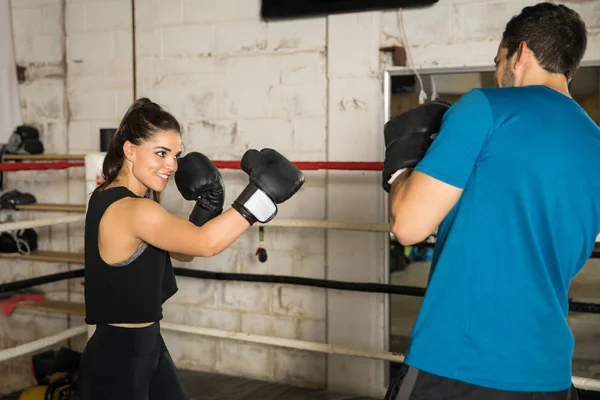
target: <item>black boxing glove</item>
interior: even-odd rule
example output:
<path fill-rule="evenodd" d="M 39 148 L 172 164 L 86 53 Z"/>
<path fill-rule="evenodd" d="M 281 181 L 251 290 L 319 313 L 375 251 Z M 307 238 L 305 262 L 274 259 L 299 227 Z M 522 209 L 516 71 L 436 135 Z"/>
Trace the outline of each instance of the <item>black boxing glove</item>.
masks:
<path fill-rule="evenodd" d="M 242 214 L 252 226 L 256 222 L 266 223 L 274 218 L 277 213 L 277 204 L 281 204 L 293 196 L 302 186 L 304 182 L 304 174 L 286 158 L 275 150 L 267 148 L 259 151 L 252 149 L 247 151 L 242 158 L 241 163 L 242 170 L 249 175 L 250 183 L 233 203 L 232 207 Z"/>
<path fill-rule="evenodd" d="M 440 129 L 443 116 L 447 110 L 451 107 L 451 103 L 439 99 L 418 106 L 395 117 L 386 123 L 384 128 L 385 152 L 384 166 L 382 174 L 382 182 L 384 190 L 390 192 L 392 176 L 395 180 L 397 171 L 407 168 L 412 168 L 423 158 Z"/>
<path fill-rule="evenodd" d="M 44 151 L 44 146 L 40 139 L 39 131 L 35 127 L 27 125 L 19 125 L 10 137 L 6 147 L 6 152 L 12 154 L 42 154 Z"/>
<path fill-rule="evenodd" d="M 175 174 L 175 180 L 177 188 L 186 200 L 196 201 L 196 204 L 188 219 L 197 226 L 201 226 L 210 220 L 222 213 L 223 209 L 225 193 L 225 189 L 220 172 L 212 162 L 203 154 L 196 152 L 192 152 L 183 157 L 178 160 L 178 168 Z"/>

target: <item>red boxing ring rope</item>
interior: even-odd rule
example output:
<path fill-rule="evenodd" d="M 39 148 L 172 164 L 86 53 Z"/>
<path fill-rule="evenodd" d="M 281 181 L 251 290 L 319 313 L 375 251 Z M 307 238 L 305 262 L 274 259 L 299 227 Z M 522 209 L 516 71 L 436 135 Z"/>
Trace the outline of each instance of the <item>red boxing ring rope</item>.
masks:
<path fill-rule="evenodd" d="M 60 161 L 56 162 L 27 162 L 5 163 L 0 163 L 0 172 L 10 171 L 33 170 L 55 170 L 66 169 L 66 168 L 83 166 L 86 164 L 83 162 L 75 162 Z"/>
<path fill-rule="evenodd" d="M 309 161 L 305 161 L 292 162 L 301 170 L 329 170 L 352 171 L 381 171 L 383 168 L 383 162 L 323 162 L 319 161 L 315 162 Z M 56 170 L 84 166 L 85 162 L 76 162 L 58 161 L 56 162 L 26 162 L 4 163 L 0 163 L 0 172 L 8 171 L 31 170 Z M 240 161 L 218 161 L 212 161 L 218 169 L 241 169 Z"/>
<path fill-rule="evenodd" d="M 383 162 L 303 162 L 299 162 L 293 162 L 293 164 L 301 170 L 334 170 L 357 171 L 379 171 L 383 170 Z M 222 169 L 240 169 L 240 161 L 213 161 L 216 167 Z"/>

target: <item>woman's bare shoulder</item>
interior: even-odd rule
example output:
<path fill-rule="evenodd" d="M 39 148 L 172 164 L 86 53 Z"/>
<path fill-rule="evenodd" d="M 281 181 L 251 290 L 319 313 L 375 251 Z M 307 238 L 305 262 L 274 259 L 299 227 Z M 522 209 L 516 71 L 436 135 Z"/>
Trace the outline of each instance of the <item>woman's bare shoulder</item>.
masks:
<path fill-rule="evenodd" d="M 120 212 L 124 213 L 128 216 L 133 218 L 147 216 L 145 217 L 149 217 L 155 213 L 161 213 L 165 211 L 163 207 L 160 204 L 153 200 L 148 198 L 133 197 L 129 197 L 121 200 L 119 206 Z"/>
<path fill-rule="evenodd" d="M 152 200 L 147 198 L 131 197 L 126 197 L 116 201 L 107 208 L 102 219 L 105 221 L 109 220 L 111 224 L 115 223 L 124 224 L 134 224 L 140 222 L 140 220 L 151 218 L 155 215 L 164 212 L 163 207 L 159 204 Z"/>

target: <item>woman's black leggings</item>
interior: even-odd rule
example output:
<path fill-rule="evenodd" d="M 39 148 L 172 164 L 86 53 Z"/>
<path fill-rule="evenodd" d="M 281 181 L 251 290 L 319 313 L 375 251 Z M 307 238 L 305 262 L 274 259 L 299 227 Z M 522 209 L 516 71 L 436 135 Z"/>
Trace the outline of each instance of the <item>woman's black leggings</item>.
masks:
<path fill-rule="evenodd" d="M 122 399 L 133 400 L 185 400 L 189 399 L 160 333 L 160 326 L 158 322 L 147 327 L 141 328 L 125 328 L 106 325 L 98 325 L 95 332 L 89 340 L 83 353 L 78 375 L 77 388 L 78 394 L 82 400 L 118 400 Z"/>

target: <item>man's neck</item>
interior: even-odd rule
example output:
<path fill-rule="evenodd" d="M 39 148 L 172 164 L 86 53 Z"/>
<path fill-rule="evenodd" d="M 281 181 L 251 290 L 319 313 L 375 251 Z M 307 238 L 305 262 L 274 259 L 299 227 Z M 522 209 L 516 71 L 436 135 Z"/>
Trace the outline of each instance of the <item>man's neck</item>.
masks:
<path fill-rule="evenodd" d="M 529 76 L 524 81 L 524 85 L 531 86 L 537 85 L 540 86 L 545 86 L 554 90 L 570 98 L 572 98 L 569 90 L 567 81 L 564 75 L 556 74 L 551 74 L 546 73 L 538 75 L 537 74 Z"/>

